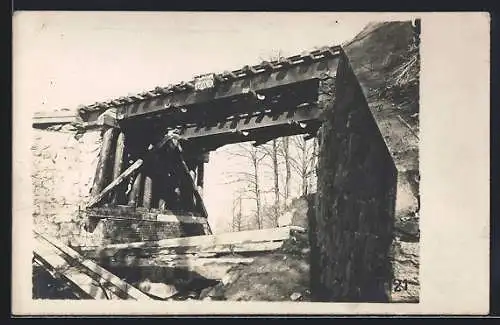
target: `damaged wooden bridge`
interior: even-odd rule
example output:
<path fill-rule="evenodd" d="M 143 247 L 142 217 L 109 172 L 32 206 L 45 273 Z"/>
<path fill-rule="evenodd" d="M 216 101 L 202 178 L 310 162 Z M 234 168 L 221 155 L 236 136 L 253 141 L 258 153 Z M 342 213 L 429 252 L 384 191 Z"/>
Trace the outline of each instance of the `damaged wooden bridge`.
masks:
<path fill-rule="evenodd" d="M 252 263 L 252 255 L 279 250 L 296 230 L 289 227 L 213 235 L 208 222 L 208 214 L 203 199 L 204 165 L 209 161 L 209 152 L 228 144 L 251 141 L 257 146 L 279 137 L 295 135 L 314 137 L 323 123 L 325 102 L 321 81 L 335 79 L 340 65 L 346 64 L 345 55 L 338 45 L 219 74 L 211 73 L 195 77 L 192 81 L 155 89 L 135 95 L 82 107 L 77 111 L 79 127 L 102 126 L 102 143 L 91 192 L 91 197 L 81 215 L 86 222 L 85 230 L 94 232 L 98 224 L 105 224 L 104 229 L 118 229 L 112 234 L 105 234 L 111 243 L 103 247 L 79 247 L 78 252 L 38 233 L 34 261 L 55 276 L 65 279 L 82 296 L 98 299 L 149 299 L 155 297 L 146 290 L 139 290 L 140 284 L 130 285 L 136 280 L 111 274 L 134 270 L 142 274 L 161 269 L 165 279 L 188 275 L 213 280 L 220 280 L 233 265 Z M 57 122 L 57 117 L 37 116 L 33 123 L 34 127 L 51 125 Z M 66 114 L 60 114 L 61 123 L 68 123 Z M 332 98 L 336 90 L 332 88 L 328 98 Z M 166 298 L 160 294 L 156 298 Z"/>

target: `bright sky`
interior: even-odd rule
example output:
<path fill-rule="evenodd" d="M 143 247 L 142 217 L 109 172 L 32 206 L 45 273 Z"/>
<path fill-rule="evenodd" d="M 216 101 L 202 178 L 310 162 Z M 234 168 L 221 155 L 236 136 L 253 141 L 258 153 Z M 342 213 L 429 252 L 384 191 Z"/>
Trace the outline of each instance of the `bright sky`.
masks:
<path fill-rule="evenodd" d="M 336 45 L 352 38 L 369 22 L 373 20 L 373 15 L 328 13 L 215 13 L 65 12 L 22 12 L 15 15 L 13 24 L 15 93 L 23 95 L 15 96 L 16 104 L 30 111 L 48 111 L 64 108 L 73 109 L 82 104 L 89 104 L 151 89 L 157 86 L 191 80 L 197 74 L 237 69 L 247 64 L 256 64 L 280 51 L 285 57 L 318 47 Z M 213 152 L 207 167 L 205 194 L 211 221 L 215 229 L 220 220 L 230 218 L 232 205 L 232 192 L 222 179 L 222 171 L 228 169 L 228 159 L 224 153 Z"/>

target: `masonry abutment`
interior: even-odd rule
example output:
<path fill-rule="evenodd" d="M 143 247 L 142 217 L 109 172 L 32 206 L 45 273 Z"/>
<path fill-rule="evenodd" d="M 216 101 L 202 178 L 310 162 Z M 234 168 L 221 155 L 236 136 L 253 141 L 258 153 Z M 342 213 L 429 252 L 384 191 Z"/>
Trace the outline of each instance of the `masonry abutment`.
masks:
<path fill-rule="evenodd" d="M 310 276 L 318 282 L 312 286 L 315 299 L 319 301 L 351 302 L 356 301 L 386 302 L 390 300 L 390 292 L 392 285 L 392 274 L 390 256 L 390 248 L 393 240 L 394 206 L 396 182 L 396 169 L 376 124 L 371 114 L 358 82 L 345 55 L 342 55 L 336 75 L 325 74 L 319 84 L 319 103 L 325 112 L 325 120 L 318 135 L 319 139 L 318 184 L 314 225 L 317 232 L 312 244 L 312 254 L 318 258 L 311 261 L 311 271 L 317 273 Z"/>

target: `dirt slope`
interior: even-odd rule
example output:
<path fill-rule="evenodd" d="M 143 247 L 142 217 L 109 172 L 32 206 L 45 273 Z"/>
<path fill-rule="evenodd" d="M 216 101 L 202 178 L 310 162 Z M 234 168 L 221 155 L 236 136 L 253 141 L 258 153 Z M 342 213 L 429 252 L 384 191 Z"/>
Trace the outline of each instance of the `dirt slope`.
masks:
<path fill-rule="evenodd" d="M 369 24 L 352 40 L 343 46 L 355 73 L 369 102 L 383 100 L 391 102 L 392 109 L 403 117 L 405 121 L 413 127 L 418 129 L 419 93 L 419 69 L 420 65 L 419 48 L 419 28 L 408 21 L 404 22 L 386 22 Z"/>

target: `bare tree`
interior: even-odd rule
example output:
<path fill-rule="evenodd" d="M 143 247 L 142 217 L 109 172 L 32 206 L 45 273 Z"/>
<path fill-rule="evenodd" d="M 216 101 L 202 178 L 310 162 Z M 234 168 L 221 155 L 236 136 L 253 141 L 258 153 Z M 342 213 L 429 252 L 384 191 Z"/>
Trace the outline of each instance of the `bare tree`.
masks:
<path fill-rule="evenodd" d="M 267 165 L 264 161 L 263 165 L 265 165 L 271 169 L 273 174 L 273 189 L 274 199 L 272 213 L 267 215 L 273 225 L 277 225 L 280 212 L 280 191 L 279 176 L 280 172 L 279 165 L 279 144 L 278 139 L 273 139 L 270 145 L 263 144 L 261 148 L 271 160 L 271 165 Z"/>
<path fill-rule="evenodd" d="M 272 150 L 271 154 L 273 166 L 274 188 L 274 193 L 275 197 L 274 202 L 274 210 L 276 225 L 280 212 L 280 200 L 279 179 L 279 175 L 278 152 L 278 148 L 277 139 L 273 139 L 272 144 Z"/>
<path fill-rule="evenodd" d="M 300 182 L 300 192 L 302 196 L 309 194 L 311 181 L 314 175 L 315 169 L 315 142 L 311 140 L 307 140 L 302 136 L 296 136 L 291 138 L 291 142 L 294 148 L 294 153 L 290 157 L 290 165 L 299 178 Z"/>
<path fill-rule="evenodd" d="M 237 194 L 233 199 L 233 214 L 232 223 L 231 227 L 233 232 L 236 231 L 240 231 L 242 230 L 243 222 L 242 205 L 243 199 L 243 194 L 241 190 L 237 192 Z"/>
<path fill-rule="evenodd" d="M 260 169 L 263 159 L 267 157 L 267 152 L 258 147 L 253 146 L 248 143 L 237 144 L 239 151 L 233 151 L 229 153 L 233 156 L 245 158 L 250 163 L 251 167 L 250 171 L 240 171 L 232 174 L 233 178 L 229 183 L 241 183 L 246 184 L 245 192 L 250 195 L 247 198 L 254 201 L 256 206 L 255 213 L 255 225 L 257 229 L 262 229 L 262 192 L 259 174 Z"/>
<path fill-rule="evenodd" d="M 291 171 L 291 163 L 289 145 L 290 142 L 289 137 L 283 137 L 282 140 L 281 154 L 283 158 L 284 161 L 286 174 L 285 175 L 284 199 L 285 208 L 288 205 L 290 196 L 291 195 L 290 191 Z"/>

